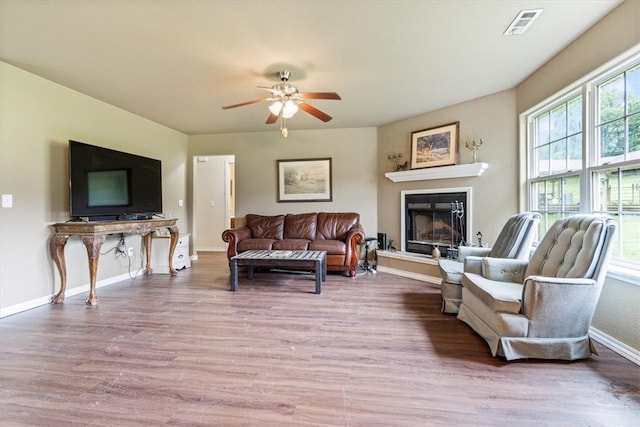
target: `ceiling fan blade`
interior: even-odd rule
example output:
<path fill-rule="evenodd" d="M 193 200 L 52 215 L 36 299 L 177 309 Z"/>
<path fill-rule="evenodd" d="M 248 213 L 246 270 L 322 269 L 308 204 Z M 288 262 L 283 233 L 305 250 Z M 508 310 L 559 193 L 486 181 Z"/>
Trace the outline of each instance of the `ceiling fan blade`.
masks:
<path fill-rule="evenodd" d="M 268 124 L 272 124 L 277 122 L 279 118 L 279 116 L 271 113 L 270 114 L 267 119 L 265 123 Z"/>
<path fill-rule="evenodd" d="M 257 86 L 257 88 L 266 90 L 270 92 L 275 96 L 279 96 L 278 97 L 283 95 L 281 91 L 273 88 L 274 87 Z"/>
<path fill-rule="evenodd" d="M 300 96 L 305 99 L 318 99 L 337 100 L 341 100 L 341 98 L 337 93 L 333 92 L 302 92 L 304 93 L 300 93 Z"/>
<path fill-rule="evenodd" d="M 266 102 L 270 100 L 269 98 L 261 98 L 263 99 L 258 99 L 244 102 L 236 104 L 225 106 L 222 107 L 223 110 L 230 109 L 243 106 L 248 105 L 259 103 Z"/>
<path fill-rule="evenodd" d="M 306 112 L 323 121 L 323 122 L 327 122 L 333 119 L 332 118 L 332 117 L 318 109 L 310 105 L 303 102 L 303 103 L 298 104 L 299 108 Z"/>

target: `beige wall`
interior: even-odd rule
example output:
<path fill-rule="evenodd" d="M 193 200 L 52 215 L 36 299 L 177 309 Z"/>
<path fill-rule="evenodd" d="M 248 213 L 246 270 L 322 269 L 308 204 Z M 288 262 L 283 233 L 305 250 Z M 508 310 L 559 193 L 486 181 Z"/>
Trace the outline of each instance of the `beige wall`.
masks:
<path fill-rule="evenodd" d="M 351 128 L 353 129 L 290 130 L 288 138 L 284 139 L 278 131 L 248 133 L 189 136 L 189 155 L 235 155 L 236 217 L 241 218 L 250 213 L 273 215 L 277 214 L 328 211 L 351 211 L 361 213 L 361 222 L 367 235 L 375 235 L 378 221 L 377 215 L 376 166 L 377 153 L 376 144 L 376 128 Z M 277 203 L 277 159 L 323 158 L 332 157 L 333 202 Z"/>
<path fill-rule="evenodd" d="M 187 232 L 186 209 L 177 207 L 177 199 L 187 199 L 186 173 L 187 137 L 183 134 L 84 95 L 0 61 L 0 192 L 13 195 L 13 208 L 0 208 L 0 304 L 4 313 L 10 307 L 48 298 L 59 289 L 59 277 L 47 250 L 51 224 L 69 220 L 68 179 L 68 140 L 72 139 L 162 160 L 164 208 L 165 213 L 179 219 L 178 224 Z M 69 290 L 89 283 L 86 251 L 75 236 L 69 240 L 66 249 Z M 128 270 L 127 261 L 105 254 L 99 259 L 98 280 L 126 274 Z M 139 249 L 139 237 L 127 237 L 127 245 Z M 115 245 L 117 238 L 113 237 L 104 244 L 103 251 Z"/>
<path fill-rule="evenodd" d="M 453 187 L 471 187 L 473 196 L 472 227 L 469 234 L 473 242 L 477 231 L 481 231 L 483 235 L 483 242 L 490 243 L 497 237 L 506 218 L 518 211 L 517 198 L 517 147 L 516 138 L 517 124 L 515 112 L 516 99 L 514 90 L 509 90 L 380 127 L 378 133 L 379 155 L 377 159 L 379 172 L 378 177 L 378 211 L 379 229 L 387 233 L 390 240 L 394 240 L 396 248 L 400 249 L 400 193 L 404 190 L 448 188 Z M 460 121 L 460 133 L 459 164 L 467 164 L 472 162 L 472 152 L 465 147 L 466 141 L 483 139 L 483 144 L 478 152 L 478 161 L 489 163 L 489 168 L 479 177 L 461 178 L 395 183 L 384 177 L 384 173 L 392 170 L 392 164 L 386 157 L 392 153 L 403 153 L 403 160 L 410 160 L 411 150 L 411 132 L 449 123 Z"/>
<path fill-rule="evenodd" d="M 519 114 L 528 109 L 595 70 L 612 59 L 640 43 L 640 0 L 627 0 L 557 55 L 530 76 L 517 87 L 517 113 Z"/>
<path fill-rule="evenodd" d="M 574 83 L 630 49 L 637 48 L 640 41 L 640 0 L 627 0 L 578 39 L 534 73 L 517 87 L 517 113 L 519 114 L 531 108 L 560 90 Z M 633 348 L 640 351 L 640 286 L 612 279 L 608 279 L 605 283 L 593 323 L 595 328 Z"/>

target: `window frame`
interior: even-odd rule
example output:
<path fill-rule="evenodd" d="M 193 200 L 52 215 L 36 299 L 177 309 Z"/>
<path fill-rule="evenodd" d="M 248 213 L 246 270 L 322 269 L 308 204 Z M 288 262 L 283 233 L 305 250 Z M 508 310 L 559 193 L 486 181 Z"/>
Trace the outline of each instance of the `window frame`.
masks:
<path fill-rule="evenodd" d="M 521 137 L 521 147 L 525 153 L 523 165 L 525 170 L 522 176 L 524 198 L 520 199 L 529 211 L 537 207 L 541 213 L 555 213 L 545 206 L 543 211 L 537 200 L 538 192 L 534 190 L 536 183 L 554 180 L 561 180 L 568 177 L 578 176 L 580 187 L 580 203 L 579 212 L 586 213 L 595 211 L 594 201 L 595 201 L 593 177 L 599 172 L 613 169 L 620 170 L 640 167 L 640 159 L 629 159 L 598 164 L 599 144 L 598 127 L 598 86 L 626 71 L 640 65 L 640 45 L 630 52 L 604 65 L 524 112 L 520 115 Z M 536 159 L 534 153 L 537 141 L 536 119 L 543 113 L 552 111 L 563 104 L 567 104 L 574 98 L 582 94 L 582 160 L 580 169 L 571 169 L 568 163 L 565 171 L 553 172 L 551 165 L 547 174 L 540 174 L 540 169 L 536 169 Z M 610 277 L 640 285 L 640 262 L 627 258 L 613 258 L 608 273 Z M 561 215 L 567 215 L 561 207 L 557 212 Z M 625 107 L 624 118 L 628 117 L 628 112 Z"/>

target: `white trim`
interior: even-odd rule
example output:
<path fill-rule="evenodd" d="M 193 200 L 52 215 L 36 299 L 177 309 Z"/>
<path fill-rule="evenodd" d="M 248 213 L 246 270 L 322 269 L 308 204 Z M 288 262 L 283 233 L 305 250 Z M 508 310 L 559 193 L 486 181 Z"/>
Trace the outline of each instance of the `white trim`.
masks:
<path fill-rule="evenodd" d="M 217 246 L 208 246 L 202 247 L 198 247 L 197 251 L 200 252 L 226 252 L 228 247 L 224 246 L 225 247 Z"/>
<path fill-rule="evenodd" d="M 629 346 L 592 326 L 589 330 L 590 336 L 596 341 L 630 361 L 640 366 L 640 351 Z"/>
<path fill-rule="evenodd" d="M 607 273 L 607 277 L 636 286 L 640 286 L 640 274 L 638 270 L 633 268 L 631 263 L 623 263 L 612 261 L 609 266 Z"/>
<path fill-rule="evenodd" d="M 401 182 L 427 180 L 443 179 L 467 177 L 480 176 L 488 167 L 487 163 L 478 162 L 470 164 L 447 166 L 429 168 L 417 169 L 406 171 L 391 172 L 385 173 L 385 177 L 394 182 Z"/>
<path fill-rule="evenodd" d="M 0 318 L 1 318 L 29 310 L 43 305 L 50 304 L 52 297 L 56 294 L 50 294 L 50 295 L 23 302 L 18 304 L 2 308 L 0 308 Z M 99 288 L 127 280 L 133 280 L 128 273 L 127 273 L 116 276 L 96 282 L 96 289 Z M 90 291 L 90 285 L 88 284 L 66 289 L 65 298 L 77 295 L 77 294 L 86 293 Z M 142 269 L 138 271 L 136 276 L 144 274 Z"/>

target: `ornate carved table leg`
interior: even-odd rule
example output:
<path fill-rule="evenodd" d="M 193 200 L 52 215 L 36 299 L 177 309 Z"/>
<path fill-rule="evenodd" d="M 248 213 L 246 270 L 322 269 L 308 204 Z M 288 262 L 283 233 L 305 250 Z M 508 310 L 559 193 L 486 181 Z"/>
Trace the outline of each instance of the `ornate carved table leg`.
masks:
<path fill-rule="evenodd" d="M 66 283 L 66 267 L 64 253 L 64 249 L 69 236 L 69 235 L 54 234 L 51 238 L 49 243 L 50 253 L 57 267 L 60 277 L 60 281 L 61 283 L 59 292 L 52 298 L 52 303 L 57 304 L 63 302 L 65 297 Z"/>
<path fill-rule="evenodd" d="M 99 235 L 95 236 L 82 236 L 82 242 L 85 246 L 88 254 L 90 278 L 90 293 L 86 301 L 87 304 L 93 305 L 97 305 L 98 299 L 95 289 L 97 270 L 100 252 L 100 248 L 106 239 L 106 235 Z"/>
<path fill-rule="evenodd" d="M 144 241 L 146 261 L 145 274 L 151 274 L 153 270 L 152 271 L 151 264 L 151 253 L 152 237 L 154 232 L 152 231 L 142 236 Z"/>
<path fill-rule="evenodd" d="M 174 225 L 167 227 L 169 231 L 171 236 L 169 252 L 169 268 L 171 276 L 177 276 L 177 272 L 173 265 L 173 259 L 175 248 L 176 248 L 179 236 L 179 230 L 177 226 Z"/>

